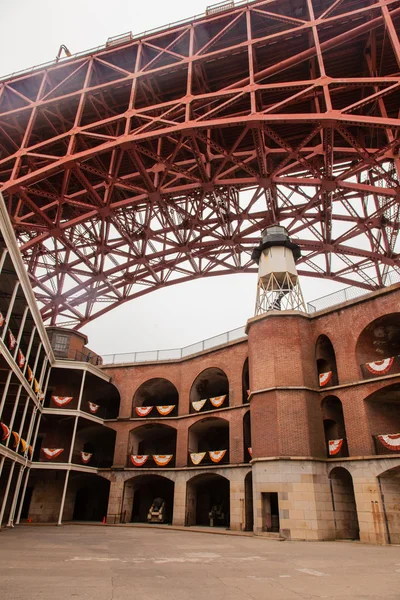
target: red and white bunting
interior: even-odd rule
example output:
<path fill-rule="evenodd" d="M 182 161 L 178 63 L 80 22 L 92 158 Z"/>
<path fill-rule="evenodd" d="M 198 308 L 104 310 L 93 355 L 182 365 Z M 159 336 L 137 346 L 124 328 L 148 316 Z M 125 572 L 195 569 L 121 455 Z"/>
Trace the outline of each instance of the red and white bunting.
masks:
<path fill-rule="evenodd" d="M 392 366 L 394 361 L 394 357 L 391 357 L 378 361 L 366 363 L 365 365 L 369 372 L 375 375 L 384 375 L 390 370 Z"/>
<path fill-rule="evenodd" d="M 320 387 L 323 387 L 327 385 L 331 379 L 333 374 L 332 370 L 327 372 L 319 374 L 319 383 Z"/>
<path fill-rule="evenodd" d="M 211 403 L 213 406 L 218 408 L 219 407 L 223 404 L 226 398 L 226 394 L 222 396 L 214 397 L 209 399 Z"/>
<path fill-rule="evenodd" d="M 67 397 L 53 396 L 51 397 L 52 401 L 57 405 L 55 406 L 62 407 L 68 404 L 72 401 L 73 397 Z"/>
<path fill-rule="evenodd" d="M 24 366 L 26 361 L 25 357 L 21 351 L 22 350 L 18 349 L 17 358 L 18 365 L 20 369 L 23 369 Z"/>
<path fill-rule="evenodd" d="M 42 450 L 45 456 L 48 460 L 51 460 L 57 458 L 64 450 L 64 448 L 42 448 Z"/>
<path fill-rule="evenodd" d="M 0 311 L 0 327 L 2 327 L 4 325 L 5 319 L 2 313 Z"/>
<path fill-rule="evenodd" d="M 205 404 L 207 400 L 208 399 L 202 399 L 198 401 L 193 401 L 192 404 L 193 407 L 197 412 L 201 410 Z"/>
<path fill-rule="evenodd" d="M 92 402 L 88 401 L 88 405 L 89 409 L 92 414 L 96 414 L 100 407 L 100 405 L 98 405 Z"/>
<path fill-rule="evenodd" d="M 156 406 L 157 410 L 162 416 L 166 416 L 172 412 L 174 410 L 175 406 L 176 405 L 167 405 L 165 406 Z"/>
<path fill-rule="evenodd" d="M 171 460 L 173 456 L 172 454 L 170 455 L 153 455 L 153 459 L 155 463 L 159 466 L 166 466 Z"/>
<path fill-rule="evenodd" d="M 16 449 L 20 441 L 20 435 L 16 432 L 12 431 L 12 435 L 14 438 L 13 448 Z"/>
<path fill-rule="evenodd" d="M 225 455 L 227 450 L 225 449 L 226 450 L 210 451 L 209 450 L 209 455 L 211 459 L 214 463 L 218 463 L 223 459 Z"/>
<path fill-rule="evenodd" d="M 153 406 L 149 406 L 147 407 L 135 407 L 135 411 L 138 416 L 141 417 L 145 417 L 149 415 L 153 408 Z"/>
<path fill-rule="evenodd" d="M 45 397 L 44 391 L 43 393 L 40 389 L 38 393 L 37 392 L 37 397 L 39 401 L 43 401 Z"/>
<path fill-rule="evenodd" d="M 206 452 L 202 452 L 198 453 L 190 453 L 191 460 L 193 464 L 197 465 L 201 463 L 206 454 Z"/>
<path fill-rule="evenodd" d="M 9 437 L 11 433 L 11 431 L 9 427 L 3 423 L 0 423 L 0 425 L 2 432 L 2 441 L 6 441 Z"/>
<path fill-rule="evenodd" d="M 9 349 L 11 352 L 15 348 L 17 343 L 16 339 L 11 331 L 12 330 L 8 330 L 8 339 Z"/>
<path fill-rule="evenodd" d="M 27 369 L 27 379 L 30 384 L 33 380 L 33 374 L 32 370 L 28 364 Z"/>
<path fill-rule="evenodd" d="M 387 448 L 393 451 L 400 451 L 400 434 L 389 434 L 385 435 L 379 435 L 377 436 L 381 443 Z"/>
<path fill-rule="evenodd" d="M 131 455 L 130 458 L 132 463 L 134 467 L 140 467 L 144 465 L 147 461 L 149 457 L 149 455 Z"/>
<path fill-rule="evenodd" d="M 335 455 L 339 453 L 342 447 L 343 443 L 343 439 L 338 439 L 334 440 L 329 440 L 329 455 Z"/>
<path fill-rule="evenodd" d="M 253 455 L 252 452 L 252 447 L 248 447 L 248 452 L 252 458 Z"/>
<path fill-rule="evenodd" d="M 81 459 L 84 464 L 88 464 L 90 461 L 93 455 L 92 453 L 88 453 L 88 452 L 81 451 L 80 453 Z"/>

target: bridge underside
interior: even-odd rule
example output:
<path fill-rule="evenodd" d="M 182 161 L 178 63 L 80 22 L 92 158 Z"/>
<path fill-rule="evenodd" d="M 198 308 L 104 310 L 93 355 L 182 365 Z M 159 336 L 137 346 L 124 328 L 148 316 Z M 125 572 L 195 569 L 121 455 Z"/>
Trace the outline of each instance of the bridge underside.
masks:
<path fill-rule="evenodd" d="M 0 82 L 0 183 L 44 319 L 50 323 L 63 323 L 78 328 L 123 302 L 151 291 L 194 278 L 256 270 L 249 257 L 264 227 L 277 223 L 285 225 L 302 248 L 299 273 L 372 288 L 384 285 L 389 268 L 400 269 L 398 234 L 400 218 L 399 156 L 400 56 L 400 0 L 267 0 L 240 6 L 126 41 Z"/>

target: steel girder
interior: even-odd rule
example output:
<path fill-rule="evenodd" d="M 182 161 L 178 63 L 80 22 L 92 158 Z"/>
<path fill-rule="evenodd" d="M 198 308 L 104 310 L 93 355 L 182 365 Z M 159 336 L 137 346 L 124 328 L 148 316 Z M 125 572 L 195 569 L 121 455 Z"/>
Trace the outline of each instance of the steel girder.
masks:
<path fill-rule="evenodd" d="M 323 277 L 372 289 L 384 285 L 388 269 L 400 267 L 398 242 L 400 197 L 399 172 L 400 43 L 396 32 L 400 29 L 400 0 L 263 0 L 193 20 L 126 42 L 0 81 L 0 184 L 45 321 L 79 327 L 126 301 L 159 288 L 200 277 L 254 270 L 249 256 L 263 228 L 274 223 L 284 224 L 303 249 L 298 271 L 303 275 Z"/>

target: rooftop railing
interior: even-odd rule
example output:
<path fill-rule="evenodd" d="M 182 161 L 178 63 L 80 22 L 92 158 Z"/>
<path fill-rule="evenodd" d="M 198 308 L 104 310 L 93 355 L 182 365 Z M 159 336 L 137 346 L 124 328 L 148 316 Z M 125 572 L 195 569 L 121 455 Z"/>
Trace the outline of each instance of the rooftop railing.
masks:
<path fill-rule="evenodd" d="M 245 327 L 243 326 L 206 339 L 182 348 L 169 349 L 163 350 L 143 351 L 102 355 L 103 365 L 112 364 L 122 364 L 131 363 L 154 362 L 172 360 L 178 360 L 198 353 L 246 337 Z M 356 286 L 350 286 L 341 290 L 312 301 L 307 304 L 307 313 L 314 314 L 318 312 L 350 300 L 356 299 L 372 292 Z M 396 283 L 400 283 L 400 272 L 393 270 L 387 273 L 385 281 L 387 287 Z"/>

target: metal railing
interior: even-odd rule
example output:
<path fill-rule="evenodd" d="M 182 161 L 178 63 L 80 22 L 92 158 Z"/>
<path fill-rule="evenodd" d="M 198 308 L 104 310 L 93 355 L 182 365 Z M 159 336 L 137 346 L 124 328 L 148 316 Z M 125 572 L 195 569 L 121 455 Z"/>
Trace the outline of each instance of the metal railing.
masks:
<path fill-rule="evenodd" d="M 169 349 L 165 350 L 142 351 L 126 353 L 121 353 L 102 355 L 103 364 L 117 364 L 151 362 L 156 362 L 170 360 L 178 360 L 198 353 L 245 337 L 245 327 L 243 326 L 206 339 L 182 348 Z M 314 300 L 307 304 L 307 313 L 314 314 L 318 312 L 350 300 L 356 299 L 370 293 L 372 291 L 354 286 L 350 286 L 341 290 Z M 393 270 L 387 273 L 385 282 L 387 287 L 400 282 L 400 272 Z M 376 278 L 370 280 L 376 282 Z M 377 290 L 382 289 L 377 286 Z"/>
<path fill-rule="evenodd" d="M 74 60 L 81 57 L 89 56 L 102 50 L 106 50 L 113 49 L 119 45 L 116 40 L 121 37 L 121 45 L 123 45 L 159 32 L 168 31 L 180 25 L 188 24 L 202 18 L 216 14 L 223 11 L 228 10 L 245 5 L 256 3 L 257 0 L 236 0 L 238 1 L 208 6 L 205 12 L 161 26 L 135 34 L 129 32 L 108 38 L 107 43 L 79 52 L 75 53 L 70 56 L 52 60 L 24 69 L 16 71 L 0 77 L 0 82 L 19 76 L 27 74 L 59 64 Z M 221 4 L 227 4 L 225 8 L 219 5 Z"/>
<path fill-rule="evenodd" d="M 181 348 L 163 350 L 145 351 L 115 354 L 102 355 L 103 364 L 117 364 L 147 362 L 155 362 L 169 360 L 176 360 L 190 356 L 199 352 L 213 348 L 245 337 L 245 328 L 244 326 L 198 342 L 194 344 Z"/>
<path fill-rule="evenodd" d="M 346 288 L 311 301 L 307 305 L 307 312 L 311 314 L 315 313 L 350 300 L 356 299 L 364 295 L 371 293 L 372 290 L 361 288 L 357 286 L 348 286 Z M 400 272 L 392 270 L 387 273 L 385 281 L 385 288 L 396 283 L 400 283 Z M 377 285 L 376 291 L 382 288 L 379 287 L 377 278 L 371 278 L 371 281 L 375 282 Z"/>

